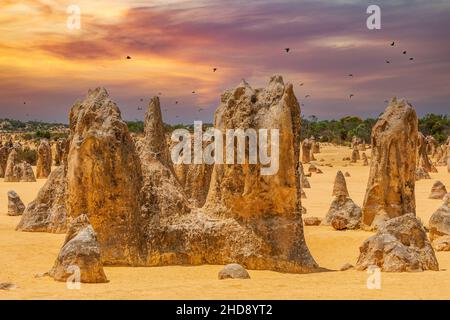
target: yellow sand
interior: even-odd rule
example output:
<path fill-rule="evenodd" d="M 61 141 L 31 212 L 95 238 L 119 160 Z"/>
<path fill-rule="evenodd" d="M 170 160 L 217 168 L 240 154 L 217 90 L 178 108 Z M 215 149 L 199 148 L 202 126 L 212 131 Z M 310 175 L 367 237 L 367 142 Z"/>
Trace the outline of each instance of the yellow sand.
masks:
<path fill-rule="evenodd" d="M 141 268 L 107 267 L 105 271 L 110 282 L 106 284 L 82 284 L 81 290 L 68 290 L 65 283 L 56 282 L 49 278 L 35 278 L 34 275 L 50 269 L 64 239 L 64 235 L 16 232 L 14 229 L 20 218 L 6 216 L 7 208 L 6 192 L 13 188 L 22 198 L 26 204 L 34 198 L 39 188 L 45 181 L 41 180 L 36 183 L 8 183 L 0 182 L 0 282 L 11 282 L 17 284 L 17 289 L 9 291 L 0 291 L 0 299 L 450 299 L 450 252 L 438 252 L 437 256 L 441 271 L 437 272 L 407 273 L 382 273 L 382 290 L 369 290 L 366 286 L 368 273 L 352 270 L 343 272 L 335 271 L 311 274 L 288 274 L 266 271 L 250 271 L 251 280 L 217 280 L 217 274 L 222 266 L 172 267 Z M 361 162 L 355 165 L 344 167 L 342 158 L 351 154 L 350 148 L 326 147 L 316 158 L 326 160 L 320 164 L 333 163 L 333 168 L 322 166 L 323 175 L 314 175 L 310 180 L 312 189 L 305 189 L 308 198 L 302 202 L 308 210 L 307 216 L 324 216 L 332 199 L 331 194 L 334 178 L 337 170 L 348 171 L 352 176 L 346 179 L 350 194 L 357 204 L 361 205 L 364 197 L 368 174 L 368 167 L 361 166 Z M 359 246 L 372 233 L 361 231 L 335 231 L 328 227 L 305 227 L 305 237 L 312 254 L 320 266 L 336 271 L 347 262 L 355 264 Z M 442 200 L 431 200 L 427 198 L 434 180 L 440 180 L 450 189 L 450 176 L 444 167 L 439 167 L 439 173 L 431 175 L 433 180 L 421 180 L 416 183 L 417 214 L 427 224 L 430 216 L 441 204 Z"/>

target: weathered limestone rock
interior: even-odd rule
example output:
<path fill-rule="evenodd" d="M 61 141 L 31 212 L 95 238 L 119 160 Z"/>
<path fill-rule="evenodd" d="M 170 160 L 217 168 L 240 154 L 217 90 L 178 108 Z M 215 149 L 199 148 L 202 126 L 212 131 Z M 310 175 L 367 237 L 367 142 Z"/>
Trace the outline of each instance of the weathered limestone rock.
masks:
<path fill-rule="evenodd" d="M 447 192 L 445 185 L 440 181 L 436 181 L 433 185 L 431 191 L 430 196 L 429 194 L 429 199 L 443 199 Z"/>
<path fill-rule="evenodd" d="M 357 147 L 358 151 L 364 151 L 366 150 L 366 146 L 365 141 L 362 141 Z"/>
<path fill-rule="evenodd" d="M 25 206 L 19 196 L 15 191 L 9 191 L 8 194 L 8 215 L 11 216 L 17 216 L 22 215 L 25 209 Z"/>
<path fill-rule="evenodd" d="M 361 208 L 354 203 L 349 197 L 347 188 L 345 178 L 341 171 L 338 171 L 335 180 L 332 195 L 335 197 L 325 218 L 321 224 L 324 225 L 331 225 L 335 230 L 354 229 L 359 228 L 361 220 Z"/>
<path fill-rule="evenodd" d="M 311 256 L 304 240 L 301 214 L 300 183 L 298 172 L 300 121 L 300 109 L 291 84 L 285 85 L 280 76 L 273 76 L 267 88 L 255 90 L 244 81 L 236 89 L 225 92 L 222 96 L 221 103 L 215 114 L 215 127 L 223 132 L 231 128 L 278 129 L 280 133 L 279 150 L 279 170 L 275 175 L 261 176 L 261 165 L 215 165 L 209 193 L 204 209 L 227 219 L 237 220 L 243 230 L 238 233 L 239 238 L 246 236 L 250 230 L 253 239 L 246 244 L 249 253 L 234 260 L 252 269 L 267 269 L 288 272 L 307 272 L 316 269 L 317 265 Z"/>
<path fill-rule="evenodd" d="M 349 197 L 349 195 L 347 187 L 345 178 L 341 171 L 338 171 L 335 178 L 333 189 L 332 196 L 339 197 Z"/>
<path fill-rule="evenodd" d="M 323 220 L 317 217 L 306 217 L 305 219 L 304 217 L 304 222 L 305 226 L 319 226 L 321 223 L 322 221 Z"/>
<path fill-rule="evenodd" d="M 228 264 L 219 272 L 218 276 L 219 280 L 228 279 L 250 279 L 250 276 L 245 268 L 239 264 Z"/>
<path fill-rule="evenodd" d="M 21 177 L 21 172 L 19 167 L 20 161 L 19 162 L 17 151 L 13 148 L 9 154 L 6 167 L 4 178 L 4 182 L 19 182 Z"/>
<path fill-rule="evenodd" d="M 437 172 L 437 170 L 433 165 L 429 158 L 428 157 L 427 146 L 427 142 L 425 136 L 421 133 L 419 131 L 418 136 L 418 149 L 417 163 L 417 167 L 421 167 L 423 168 L 425 172 Z"/>
<path fill-rule="evenodd" d="M 299 167 L 298 171 L 300 179 L 300 184 L 302 189 L 305 188 L 311 188 L 309 181 L 306 176 L 304 172 L 304 170 L 303 166 L 301 162 L 299 162 Z"/>
<path fill-rule="evenodd" d="M 72 108 L 70 114 L 70 143 L 67 161 L 67 209 L 69 217 L 74 218 L 86 213 L 96 233 L 101 247 L 103 263 L 119 265 L 136 265 L 140 260 L 143 247 L 139 242 L 141 238 L 141 227 L 140 220 L 141 202 L 140 195 L 142 180 L 141 165 L 132 140 L 128 131 L 127 124 L 122 120 L 120 111 L 116 104 L 110 99 L 106 90 L 101 88 L 89 91 L 87 98 L 82 103 L 76 103 Z"/>
<path fill-rule="evenodd" d="M 66 190 L 66 176 L 64 168 L 61 166 L 52 171 L 44 186 L 40 190 L 35 200 L 28 205 L 16 229 L 17 231 L 33 232 L 66 233 L 67 215 L 67 211 L 65 202 L 67 197 Z"/>
<path fill-rule="evenodd" d="M 52 160 L 52 156 L 51 147 L 47 139 L 42 139 L 37 151 L 38 155 L 36 171 L 36 175 L 37 179 L 48 178 L 49 175 L 51 171 Z"/>
<path fill-rule="evenodd" d="M 36 182 L 36 178 L 33 171 L 32 166 L 28 163 L 24 161 L 21 164 L 21 170 L 22 174 L 21 177 L 20 182 Z"/>
<path fill-rule="evenodd" d="M 430 270 L 439 271 L 439 266 L 434 251 L 428 239 L 425 231 L 420 221 L 416 219 L 414 214 L 406 214 L 389 220 L 384 224 L 379 227 L 377 234 L 371 237 L 364 242 L 360 248 L 360 254 L 356 266 L 357 270 L 364 270 L 371 266 L 376 266 L 387 272 L 408 272 Z"/>
<path fill-rule="evenodd" d="M 356 163 L 358 159 L 359 161 L 360 159 L 360 155 L 358 150 L 356 149 L 355 149 L 352 151 L 351 160 L 352 163 Z"/>
<path fill-rule="evenodd" d="M 314 141 L 314 145 L 313 143 L 312 148 L 313 153 L 317 154 L 320 153 L 320 143 L 318 141 Z"/>
<path fill-rule="evenodd" d="M 430 238 L 436 250 L 441 251 L 448 251 L 446 243 L 447 243 L 450 236 L 450 194 L 447 194 L 444 198 L 443 204 L 431 217 L 429 222 Z"/>
<path fill-rule="evenodd" d="M 345 174 L 345 177 L 351 177 L 351 176 L 349 172 L 345 172 L 344 176 Z"/>
<path fill-rule="evenodd" d="M 138 145 L 137 149 L 141 160 L 143 177 L 143 184 L 141 193 L 143 199 L 142 214 L 145 220 L 157 220 L 159 224 L 166 224 L 190 212 L 189 203 L 185 194 L 174 173 L 168 147 L 164 135 L 164 130 L 160 107 L 159 97 L 154 97 L 150 103 L 146 113 L 144 127 L 145 134 L 144 138 Z"/>
<path fill-rule="evenodd" d="M 306 164 L 310 162 L 311 160 L 311 150 L 312 146 L 311 142 L 307 139 L 306 139 L 302 142 L 301 147 L 302 163 Z"/>
<path fill-rule="evenodd" d="M 104 283 L 108 282 L 103 269 L 100 246 L 97 240 L 96 234 L 86 215 L 80 215 L 71 222 L 69 228 L 64 244 L 49 275 L 57 281 L 65 281 L 79 271 L 80 282 L 85 283 Z"/>
<path fill-rule="evenodd" d="M 416 181 L 423 179 L 431 179 L 431 177 L 428 172 L 427 172 L 421 167 L 416 169 L 415 177 Z"/>
<path fill-rule="evenodd" d="M 54 159 L 54 164 L 55 166 L 59 166 L 62 164 L 64 151 L 65 143 L 65 141 L 61 139 L 60 139 L 55 143 L 54 148 L 55 146 Z"/>
<path fill-rule="evenodd" d="M 9 153 L 9 148 L 6 146 L 1 146 L 0 149 L 0 178 L 4 178 L 6 170 L 8 157 Z"/>
<path fill-rule="evenodd" d="M 213 169 L 213 165 L 203 164 L 181 164 L 179 165 L 174 165 L 174 171 L 177 178 L 179 182 L 183 188 L 185 194 L 195 207 L 202 207 L 206 200 L 209 189 L 209 186 Z"/>
<path fill-rule="evenodd" d="M 368 164 L 368 159 L 364 151 L 361 156 L 363 161 L 363 166 L 368 166 L 369 162 Z"/>
<path fill-rule="evenodd" d="M 314 164 L 311 164 L 308 169 L 308 172 L 311 173 L 317 173 L 318 169 Z"/>
<path fill-rule="evenodd" d="M 376 228 L 378 224 L 386 220 L 406 214 L 415 212 L 415 189 L 416 159 L 418 135 L 418 120 L 414 109 L 404 100 L 398 101 L 394 98 L 373 128 L 372 133 L 372 152 L 370 172 L 366 194 L 362 211 L 362 220 L 364 229 L 371 229 Z"/>

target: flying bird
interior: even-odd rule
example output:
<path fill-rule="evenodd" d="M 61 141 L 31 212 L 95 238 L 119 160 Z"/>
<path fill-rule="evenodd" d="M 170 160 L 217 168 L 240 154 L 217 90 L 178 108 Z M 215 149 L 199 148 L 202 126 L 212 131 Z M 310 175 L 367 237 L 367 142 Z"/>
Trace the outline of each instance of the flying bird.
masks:
<path fill-rule="evenodd" d="M 144 109 L 142 107 L 138 107 L 138 108 L 136 109 L 140 111 Z"/>
<path fill-rule="evenodd" d="M 23 102 L 24 105 L 26 105 L 26 102 Z"/>
<path fill-rule="evenodd" d="M 395 42 L 393 42 L 392 41 L 391 46 L 394 46 L 395 44 Z"/>
<path fill-rule="evenodd" d="M 217 68 L 213 68 L 213 72 L 216 72 L 217 70 Z"/>
<path fill-rule="evenodd" d="M 129 60 L 132 58 L 129 56 L 127 56 L 126 59 Z"/>
<path fill-rule="evenodd" d="M 354 94 L 350 94 L 349 96 L 350 100 L 353 96 L 354 98 Z"/>
<path fill-rule="evenodd" d="M 305 98 L 309 98 L 310 96 L 311 95 L 306 95 Z"/>
<path fill-rule="evenodd" d="M 192 90 L 192 94 L 195 94 L 197 92 L 193 91 Z"/>
<path fill-rule="evenodd" d="M 353 77 L 353 74 L 350 74 L 347 76 L 352 77 Z"/>
<path fill-rule="evenodd" d="M 290 48 L 285 48 L 286 53 L 289 53 L 290 52 Z"/>
<path fill-rule="evenodd" d="M 303 83 L 302 83 L 298 86 L 303 86 L 305 84 Z"/>
<path fill-rule="evenodd" d="M 143 102 L 143 98 L 141 98 L 140 101 Z"/>
<path fill-rule="evenodd" d="M 414 58 L 410 57 L 412 58 L 409 58 L 410 61 L 414 60 Z"/>
<path fill-rule="evenodd" d="M 199 108 L 198 111 L 199 112 L 203 111 L 204 109 L 203 108 Z"/>
<path fill-rule="evenodd" d="M 175 104 L 178 104 L 180 102 L 176 101 Z"/>
<path fill-rule="evenodd" d="M 389 64 L 391 62 L 388 60 L 386 60 L 386 63 Z"/>
<path fill-rule="evenodd" d="M 406 55 L 407 53 L 407 51 L 403 51 L 403 54 Z"/>

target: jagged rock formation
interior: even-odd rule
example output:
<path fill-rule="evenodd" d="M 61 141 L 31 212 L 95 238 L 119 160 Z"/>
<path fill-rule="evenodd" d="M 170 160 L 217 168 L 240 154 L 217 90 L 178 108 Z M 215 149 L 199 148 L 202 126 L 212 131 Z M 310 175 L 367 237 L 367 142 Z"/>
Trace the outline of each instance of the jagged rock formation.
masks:
<path fill-rule="evenodd" d="M 301 214 L 300 183 L 298 172 L 300 121 L 300 109 L 291 84 L 285 85 L 280 76 L 273 76 L 267 88 L 255 90 L 243 81 L 237 88 L 225 92 L 222 96 L 220 105 L 215 114 L 215 127 L 223 132 L 230 128 L 240 129 L 255 128 L 276 129 L 280 130 L 279 155 L 279 170 L 275 175 L 261 176 L 261 165 L 214 165 L 210 189 L 204 209 L 225 218 L 221 224 L 238 222 L 241 229 L 237 234 L 234 226 L 231 239 L 236 236 L 240 238 L 252 237 L 244 243 L 249 253 L 235 260 L 251 269 L 267 269 L 288 272 L 307 272 L 316 269 L 317 265 L 311 256 L 304 240 Z M 234 246 L 238 243 L 232 246 L 233 251 L 241 251 Z"/>
<path fill-rule="evenodd" d="M 356 148 L 354 149 L 353 149 L 351 157 L 351 161 L 352 163 L 356 163 L 359 159 L 360 161 L 360 156 L 359 152 L 357 148 Z"/>
<path fill-rule="evenodd" d="M 0 146 L 0 178 L 4 178 L 6 170 L 8 157 L 9 155 L 9 149 L 5 144 L 4 146 Z"/>
<path fill-rule="evenodd" d="M 450 213 L 450 194 L 447 194 L 444 198 L 443 204 L 431 217 L 429 222 L 430 238 L 434 247 L 438 251 L 450 251 Z"/>
<path fill-rule="evenodd" d="M 174 220 L 190 212 L 189 203 L 185 194 L 175 175 L 165 137 L 159 99 L 158 97 L 154 97 L 150 103 L 146 113 L 144 127 L 145 135 L 143 140 L 139 143 L 137 147 L 141 162 L 143 177 L 143 184 L 141 193 L 143 200 L 142 214 L 146 220 L 158 221 L 158 224 L 166 225 L 170 223 Z"/>
<path fill-rule="evenodd" d="M 194 139 L 192 134 L 191 139 L 191 164 L 173 164 L 174 171 L 177 178 L 183 189 L 184 193 L 192 205 L 199 208 L 204 205 L 209 189 L 213 167 L 213 165 L 205 163 L 199 164 L 194 164 Z M 208 145 L 203 141 L 203 149 Z M 175 145 L 175 141 L 171 141 L 171 145 Z"/>
<path fill-rule="evenodd" d="M 247 271 L 244 267 L 238 264 L 228 264 L 219 272 L 218 276 L 219 280 L 228 279 L 250 279 L 250 276 Z"/>
<path fill-rule="evenodd" d="M 48 178 L 49 175 L 51 171 L 52 160 L 52 156 L 51 147 L 48 141 L 48 140 L 45 139 L 41 140 L 41 141 L 37 151 L 38 156 L 36 170 L 36 175 L 37 179 Z"/>
<path fill-rule="evenodd" d="M 54 164 L 55 166 L 59 166 L 62 164 L 63 158 L 64 153 L 65 141 L 61 139 L 59 139 L 55 144 L 54 160 Z"/>
<path fill-rule="evenodd" d="M 313 145 L 312 146 L 312 152 L 316 154 L 320 153 L 320 143 L 318 141 L 314 141 Z"/>
<path fill-rule="evenodd" d="M 434 251 L 428 239 L 422 224 L 413 214 L 407 214 L 391 219 L 379 227 L 377 234 L 366 240 L 360 248 L 360 254 L 356 266 L 357 270 L 364 270 L 371 266 L 376 266 L 387 272 L 409 272 L 430 270 L 439 271 L 439 266 Z"/>
<path fill-rule="evenodd" d="M 70 217 L 74 218 L 86 213 L 96 233 L 101 247 L 103 262 L 107 264 L 126 265 L 135 264 L 140 260 L 142 247 L 139 243 L 141 236 L 140 216 L 141 206 L 140 194 L 142 181 L 141 165 L 132 140 L 128 131 L 127 124 L 122 120 L 120 111 L 116 104 L 110 99 L 105 89 L 99 88 L 89 91 L 87 98 L 82 102 L 76 103 L 72 108 L 70 114 L 70 144 L 67 159 L 67 210 Z"/>
<path fill-rule="evenodd" d="M 417 159 L 417 167 L 421 167 L 423 168 L 425 172 L 437 172 L 437 170 L 433 165 L 429 158 L 428 159 L 427 145 L 427 141 L 424 135 L 420 132 L 418 134 L 418 145 L 417 150 L 418 154 Z"/>
<path fill-rule="evenodd" d="M 20 174 L 20 170 L 18 165 L 20 164 L 18 157 L 17 151 L 13 148 L 9 154 L 5 171 L 4 180 L 6 182 L 19 182 L 20 180 L 21 175 Z"/>
<path fill-rule="evenodd" d="M 302 189 L 305 188 L 311 188 L 309 181 L 306 176 L 304 172 L 304 170 L 303 166 L 301 162 L 299 162 L 298 172 L 300 179 L 300 185 Z"/>
<path fill-rule="evenodd" d="M 362 220 L 364 229 L 372 229 L 389 219 L 410 213 L 415 213 L 415 200 L 416 160 L 418 136 L 418 121 L 415 111 L 406 101 L 393 98 L 385 112 L 372 129 L 372 152 L 370 173 L 362 213 Z"/>
<path fill-rule="evenodd" d="M 305 164 L 310 163 L 311 159 L 311 150 L 312 146 L 311 142 L 307 139 L 306 139 L 302 142 L 301 147 L 301 154 L 302 158 L 301 162 Z"/>
<path fill-rule="evenodd" d="M 79 279 L 74 279 L 84 283 L 104 283 L 108 282 L 103 269 L 100 246 L 97 240 L 96 234 L 86 215 L 83 214 L 71 221 L 67 235 L 63 246 L 49 275 L 58 281 L 67 281 L 69 277 L 76 275 L 79 271 Z"/>
<path fill-rule="evenodd" d="M 16 230 L 20 231 L 29 232 L 66 233 L 67 215 L 67 211 L 65 202 L 67 194 L 66 193 L 66 176 L 64 167 L 61 166 L 52 171 L 44 186 L 40 190 L 35 200 L 30 203 L 27 207 Z"/>
<path fill-rule="evenodd" d="M 335 180 L 332 195 L 335 197 L 325 218 L 321 224 L 324 225 L 331 225 L 335 230 L 354 229 L 359 228 L 361 220 L 361 208 L 358 206 L 350 199 L 346 184 L 345 178 L 341 171 L 338 171 Z"/>
<path fill-rule="evenodd" d="M 430 196 L 429 194 L 429 199 L 443 199 L 447 192 L 445 185 L 440 181 L 436 181 L 433 185 L 431 191 Z"/>
<path fill-rule="evenodd" d="M 19 196 L 15 191 L 9 191 L 7 195 L 8 195 L 8 215 L 11 216 L 17 216 L 22 215 L 25 209 L 25 206 Z"/>

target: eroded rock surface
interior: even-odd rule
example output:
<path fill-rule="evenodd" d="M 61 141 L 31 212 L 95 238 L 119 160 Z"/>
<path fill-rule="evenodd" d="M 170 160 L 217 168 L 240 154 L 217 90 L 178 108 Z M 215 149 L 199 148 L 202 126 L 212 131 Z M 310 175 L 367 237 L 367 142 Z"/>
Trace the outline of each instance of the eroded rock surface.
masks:
<path fill-rule="evenodd" d="M 365 229 L 372 229 L 384 221 L 409 213 L 415 213 L 415 199 L 416 159 L 418 136 L 418 121 L 415 110 L 404 100 L 398 101 L 394 98 L 373 128 L 372 133 L 372 152 L 370 173 L 362 213 L 362 221 Z"/>
<path fill-rule="evenodd" d="M 413 214 L 406 214 L 401 216 L 391 219 L 384 224 L 379 226 L 377 234 L 371 237 L 364 242 L 360 248 L 360 254 L 356 266 L 357 270 L 364 270 L 371 266 L 376 266 L 387 272 L 409 272 L 430 270 L 439 271 L 439 266 L 434 251 L 428 239 L 422 224 Z"/>

